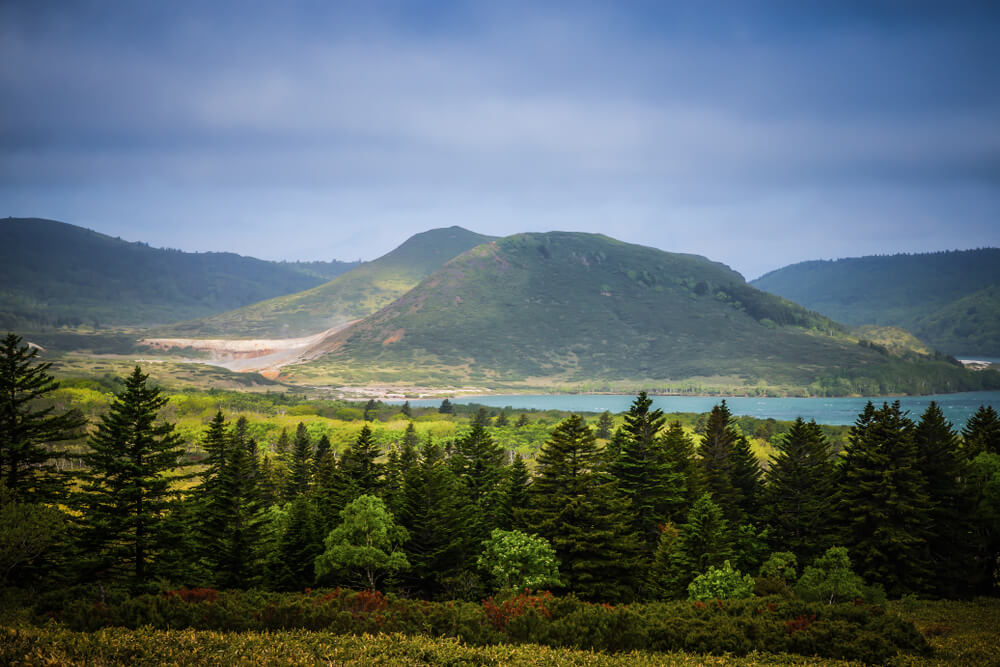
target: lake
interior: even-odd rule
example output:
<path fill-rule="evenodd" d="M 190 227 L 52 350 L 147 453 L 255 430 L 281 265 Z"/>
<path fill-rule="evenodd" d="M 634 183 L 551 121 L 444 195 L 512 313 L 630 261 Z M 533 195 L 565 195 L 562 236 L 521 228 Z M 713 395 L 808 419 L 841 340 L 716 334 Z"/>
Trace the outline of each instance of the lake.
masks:
<path fill-rule="evenodd" d="M 842 398 L 769 398 L 725 397 L 732 414 L 791 421 L 799 416 L 824 424 L 839 425 L 852 425 L 869 400 L 879 406 L 885 401 L 899 400 L 903 409 L 909 411 L 916 420 L 932 400 L 938 403 L 947 419 L 959 430 L 980 405 L 987 404 L 1000 409 L 1000 391 L 990 391 L 904 397 Z M 581 412 L 627 411 L 635 395 L 543 395 L 523 394 L 519 395 L 489 395 L 452 398 L 451 402 L 461 404 L 474 403 L 496 408 L 509 407 L 521 409 L 555 410 Z M 723 397 L 653 396 L 654 407 L 667 412 L 708 412 Z M 432 406 L 440 404 L 440 399 L 418 399 L 409 401 L 412 406 Z"/>

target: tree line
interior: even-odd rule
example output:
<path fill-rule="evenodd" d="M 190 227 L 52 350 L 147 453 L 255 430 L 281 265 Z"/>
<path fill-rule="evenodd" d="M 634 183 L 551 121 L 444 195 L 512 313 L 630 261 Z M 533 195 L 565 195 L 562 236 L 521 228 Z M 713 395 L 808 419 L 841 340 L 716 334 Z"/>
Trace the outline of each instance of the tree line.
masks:
<path fill-rule="evenodd" d="M 781 586 L 789 568 L 848 560 L 863 581 L 893 596 L 912 594 L 953 597 L 996 593 L 1000 542 L 1000 417 L 983 405 L 958 434 L 934 403 L 915 421 L 895 403 L 868 404 L 855 423 L 843 453 L 835 454 L 818 424 L 798 419 L 779 442 L 776 455 L 762 466 L 722 400 L 706 417 L 703 432 L 695 439 L 639 393 L 617 430 L 606 414 L 593 427 L 576 414 L 557 425 L 531 462 L 510 455 L 492 438 L 487 419 L 474 419 L 468 432 L 454 439 L 419 438 L 412 421 L 399 442 L 383 451 L 367 426 L 339 453 L 325 436 L 313 441 L 303 425 L 268 448 L 248 436 L 247 421 L 216 414 L 201 438 L 205 457 L 193 473 L 173 426 L 158 417 L 167 400 L 137 366 L 89 434 L 84 469 L 71 478 L 53 468 L 59 442 L 78 436 L 85 423 L 78 415 L 37 408 L 38 400 L 58 386 L 37 354 L 12 333 L 0 345 L 0 480 L 0 574 L 7 582 L 53 587 L 93 582 L 138 592 L 174 585 L 299 591 L 316 585 L 379 588 L 422 599 L 475 599 L 500 588 L 545 588 L 570 592 L 585 600 L 615 602 L 688 597 L 693 586 L 710 591 L 712 578 L 760 573 L 756 586 Z"/>

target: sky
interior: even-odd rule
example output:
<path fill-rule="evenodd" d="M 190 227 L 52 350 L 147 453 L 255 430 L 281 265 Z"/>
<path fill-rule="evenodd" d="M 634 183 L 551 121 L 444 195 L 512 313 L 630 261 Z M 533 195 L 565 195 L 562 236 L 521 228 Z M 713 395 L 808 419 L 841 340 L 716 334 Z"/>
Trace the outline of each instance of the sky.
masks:
<path fill-rule="evenodd" d="M 458 225 L 492 236 L 555 230 L 595 232 L 673 252 L 693 252 L 728 264 L 749 279 L 798 260 L 1000 246 L 1000 3 L 898 1 L 566 2 L 301 2 L 1 1 L 0 6 L 0 216 L 53 218 L 133 241 L 192 251 L 232 251 L 269 260 L 373 259 L 426 229 Z"/>

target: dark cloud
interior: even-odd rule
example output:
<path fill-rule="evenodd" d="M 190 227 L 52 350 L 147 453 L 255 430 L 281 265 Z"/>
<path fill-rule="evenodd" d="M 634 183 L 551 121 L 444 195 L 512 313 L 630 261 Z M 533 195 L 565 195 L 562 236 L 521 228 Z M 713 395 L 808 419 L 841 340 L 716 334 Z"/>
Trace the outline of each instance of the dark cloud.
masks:
<path fill-rule="evenodd" d="M 1000 194 L 1000 86 L 996 86 L 1000 17 L 993 4 L 897 2 L 839 3 L 713 3 L 713 11 L 687 3 L 257 3 L 7 2 L 0 9 L 0 209 L 3 214 L 54 217 L 129 238 L 186 249 L 232 249 L 261 257 L 373 257 L 427 227 L 459 224 L 491 234 L 562 228 L 599 231 L 663 249 L 704 253 L 752 276 L 788 262 L 822 256 L 996 245 Z"/>

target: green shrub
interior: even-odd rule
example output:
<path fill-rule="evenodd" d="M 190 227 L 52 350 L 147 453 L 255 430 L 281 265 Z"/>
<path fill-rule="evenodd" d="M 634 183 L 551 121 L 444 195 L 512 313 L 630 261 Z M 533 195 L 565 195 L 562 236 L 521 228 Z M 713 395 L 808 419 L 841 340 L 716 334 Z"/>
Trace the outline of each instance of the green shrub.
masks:
<path fill-rule="evenodd" d="M 732 567 L 727 559 L 721 568 L 710 567 L 705 573 L 696 577 L 688 586 L 689 599 L 703 601 L 720 599 L 736 599 L 752 597 L 754 593 L 754 579 L 749 575 L 743 575 Z"/>
<path fill-rule="evenodd" d="M 830 604 L 864 597 L 864 583 L 861 577 L 853 572 L 846 547 L 831 547 L 810 566 L 806 568 L 795 587 L 795 592 L 805 600 L 826 602 Z"/>

